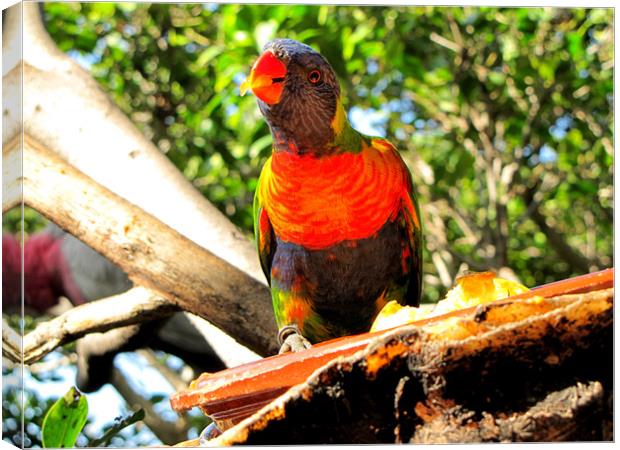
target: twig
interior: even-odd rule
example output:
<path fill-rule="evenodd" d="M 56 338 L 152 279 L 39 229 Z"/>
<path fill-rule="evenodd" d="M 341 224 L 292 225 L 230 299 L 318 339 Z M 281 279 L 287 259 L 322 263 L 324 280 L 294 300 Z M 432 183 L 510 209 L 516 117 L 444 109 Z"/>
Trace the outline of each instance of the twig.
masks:
<path fill-rule="evenodd" d="M 145 398 L 131 386 L 124 374 L 117 368 L 113 368 L 112 384 L 119 393 L 125 400 L 130 408 L 143 408 L 145 412 L 144 422 L 148 427 L 164 444 L 171 445 L 187 439 L 187 433 L 189 426 L 188 420 L 181 416 L 177 417 L 173 422 L 165 420 L 158 414 L 153 403 L 149 399 Z"/>
<path fill-rule="evenodd" d="M 145 413 L 143 409 L 139 409 L 139 410 L 126 417 L 116 420 L 114 424 L 105 432 L 101 438 L 95 439 L 89 442 L 88 447 L 92 447 L 107 446 L 111 438 L 123 429 L 145 418 Z"/>
<path fill-rule="evenodd" d="M 461 52 L 461 47 L 456 43 L 440 35 L 433 31 L 429 36 L 431 40 L 439 45 L 449 49 L 457 53 Z"/>
<path fill-rule="evenodd" d="M 15 331 L 3 317 L 2 326 L 2 353 L 4 357 L 13 362 L 18 363 L 22 363 L 22 336 Z"/>
<path fill-rule="evenodd" d="M 159 295 L 145 288 L 137 287 L 122 294 L 76 307 L 56 318 L 40 324 L 23 338 L 23 364 L 31 364 L 37 361 L 58 347 L 90 333 L 106 331 L 115 328 L 167 316 L 178 310 L 178 307 L 165 300 Z M 20 336 L 7 324 L 3 321 L 3 355 L 14 362 L 18 362 L 22 360 L 19 342 Z"/>

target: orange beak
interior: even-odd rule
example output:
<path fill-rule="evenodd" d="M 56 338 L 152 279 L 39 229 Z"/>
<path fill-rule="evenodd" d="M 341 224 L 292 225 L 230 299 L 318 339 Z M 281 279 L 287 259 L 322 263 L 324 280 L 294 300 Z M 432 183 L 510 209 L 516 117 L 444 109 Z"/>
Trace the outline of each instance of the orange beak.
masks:
<path fill-rule="evenodd" d="M 279 59 L 269 50 L 260 56 L 252 68 L 249 78 L 244 81 L 240 87 L 240 92 L 242 96 L 250 89 L 259 99 L 268 104 L 275 104 L 279 102 L 282 92 L 287 71 L 285 64 Z"/>

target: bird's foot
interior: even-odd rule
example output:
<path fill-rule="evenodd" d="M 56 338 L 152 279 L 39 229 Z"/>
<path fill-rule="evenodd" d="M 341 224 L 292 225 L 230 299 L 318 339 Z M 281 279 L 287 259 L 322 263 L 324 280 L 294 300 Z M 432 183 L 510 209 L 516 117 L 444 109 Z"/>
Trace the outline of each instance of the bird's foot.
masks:
<path fill-rule="evenodd" d="M 301 334 L 297 326 L 293 325 L 282 327 L 278 334 L 278 339 L 281 346 L 279 352 L 281 354 L 288 352 L 299 352 L 311 347 L 311 343 L 305 338 Z"/>

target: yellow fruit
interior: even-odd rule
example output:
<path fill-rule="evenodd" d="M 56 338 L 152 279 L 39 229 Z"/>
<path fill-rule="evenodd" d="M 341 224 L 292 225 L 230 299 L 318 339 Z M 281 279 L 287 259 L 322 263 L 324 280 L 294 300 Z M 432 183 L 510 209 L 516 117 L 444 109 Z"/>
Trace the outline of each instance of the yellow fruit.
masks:
<path fill-rule="evenodd" d="M 509 280 L 496 277 L 493 272 L 482 272 L 468 274 L 457 278 L 455 286 L 446 294 L 445 298 L 434 305 L 422 305 L 418 308 L 400 305 L 395 301 L 388 302 L 372 324 L 371 331 L 377 331 L 392 328 L 397 326 L 440 315 L 450 312 L 498 300 L 529 291 L 529 289 L 519 283 Z"/>
<path fill-rule="evenodd" d="M 422 305 L 418 308 L 409 306 L 403 306 L 394 300 L 387 303 L 382 309 L 379 314 L 375 319 L 371 328 L 371 332 L 392 328 L 404 324 L 420 320 L 426 316 L 431 312 L 434 305 Z"/>

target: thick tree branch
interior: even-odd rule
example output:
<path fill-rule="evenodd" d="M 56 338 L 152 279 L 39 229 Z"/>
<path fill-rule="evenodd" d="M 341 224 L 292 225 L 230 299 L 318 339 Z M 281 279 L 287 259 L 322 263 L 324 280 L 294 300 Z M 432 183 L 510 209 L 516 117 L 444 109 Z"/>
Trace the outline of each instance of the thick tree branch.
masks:
<path fill-rule="evenodd" d="M 23 337 L 23 364 L 31 364 L 39 360 L 59 346 L 75 340 L 87 334 L 106 331 L 115 328 L 167 316 L 179 308 L 148 289 L 137 287 L 125 293 L 76 307 L 56 318 L 38 325 L 34 330 Z M 7 324 L 3 322 L 3 355 L 14 362 L 22 362 L 20 343 L 21 337 Z"/>
<path fill-rule="evenodd" d="M 22 180 L 21 175 L 22 171 L 21 164 L 21 147 L 20 136 L 16 136 L 11 142 L 4 145 L 3 151 L 2 174 L 2 209 L 3 213 L 22 203 Z M 16 151 L 14 150 L 9 153 L 9 149 L 19 149 Z"/>
<path fill-rule="evenodd" d="M 45 29 L 41 18 L 39 5 L 35 3 L 23 3 L 7 10 L 3 37 L 3 54 L 11 56 L 3 66 L 3 144 L 12 146 L 19 142 L 19 136 L 25 131 L 87 176 L 151 214 L 164 223 L 247 274 L 262 284 L 266 284 L 252 242 L 218 210 L 204 198 L 178 170 L 131 122 L 114 103 L 87 71 L 58 49 Z M 21 167 L 10 173 L 15 189 L 6 189 L 6 169 L 3 175 L 6 193 L 3 199 L 3 211 L 19 204 Z M 230 345 L 225 351 L 234 352 L 243 347 L 235 343 L 233 350 Z M 274 321 L 270 316 L 263 326 L 268 328 Z M 232 306 L 233 314 L 244 312 Z M 14 153 L 14 161 L 20 161 L 21 157 Z M 219 339 L 225 335 L 218 330 L 217 335 Z M 255 322 L 265 318 L 260 313 Z"/>
<path fill-rule="evenodd" d="M 24 131 L 98 183 L 152 215 L 198 244 L 251 276 L 261 283 L 266 284 L 252 242 L 213 205 L 207 201 L 153 143 L 146 139 L 100 87 L 90 74 L 58 49 L 43 26 L 37 2 L 24 2 L 18 10 L 23 9 L 23 61 L 15 60 L 13 66 L 7 66 L 3 79 L 3 105 L 14 105 L 3 112 L 3 141 L 5 145 Z M 6 27 L 4 42 L 19 42 L 22 37 L 19 28 L 12 27 L 13 33 Z M 21 22 L 21 17 L 6 16 L 6 23 Z M 23 128 L 20 102 L 23 90 Z"/>
<path fill-rule="evenodd" d="M 268 290 L 263 284 L 189 240 L 155 218 L 99 185 L 26 135 L 24 142 L 24 202 L 105 256 L 124 270 L 136 285 L 143 286 L 153 290 L 171 302 L 206 319 L 251 349 L 262 355 L 272 354 L 277 352 L 276 329 L 271 310 L 271 298 Z"/>

